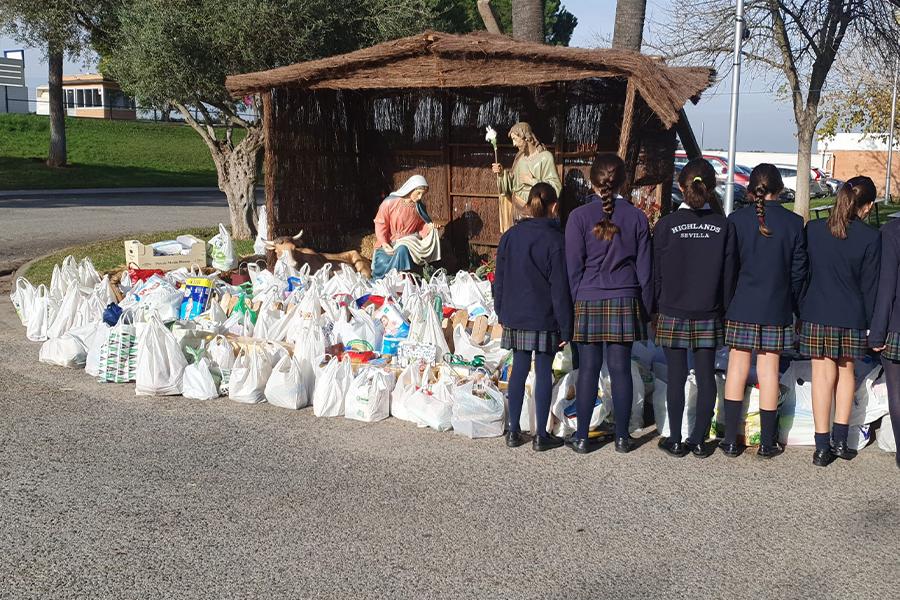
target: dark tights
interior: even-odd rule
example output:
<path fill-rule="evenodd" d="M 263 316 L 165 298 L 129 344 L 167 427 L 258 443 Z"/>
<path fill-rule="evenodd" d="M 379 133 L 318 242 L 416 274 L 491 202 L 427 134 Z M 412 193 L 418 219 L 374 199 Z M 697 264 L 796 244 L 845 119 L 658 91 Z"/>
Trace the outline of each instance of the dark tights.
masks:
<path fill-rule="evenodd" d="M 633 384 L 631 376 L 631 357 L 632 343 L 606 343 L 607 363 L 611 383 L 616 434 L 617 438 L 628 437 L 633 398 Z M 591 417 L 596 403 L 599 379 L 603 363 L 603 343 L 578 343 L 579 368 L 576 386 L 577 439 L 587 439 Z"/>
<path fill-rule="evenodd" d="M 698 390 L 695 425 L 687 441 L 696 444 L 706 440 L 715 408 L 717 389 L 715 378 L 715 349 L 709 348 L 693 349 L 694 366 Z M 685 383 L 688 375 L 687 356 L 687 349 L 665 347 L 664 351 L 667 363 L 668 378 L 667 389 L 667 414 L 671 440 L 681 441 L 682 418 L 685 406 Z"/>
<path fill-rule="evenodd" d="M 888 395 L 889 410 L 895 441 L 898 444 L 897 449 L 897 457 L 900 458 L 900 362 L 896 361 L 892 361 L 882 357 L 882 364 L 884 369 Z"/>
<path fill-rule="evenodd" d="M 547 436 L 546 428 L 550 410 L 552 386 L 552 363 L 555 353 L 534 352 L 535 372 L 534 396 L 536 416 L 536 435 L 543 437 Z M 513 366 L 508 385 L 509 418 L 508 431 L 520 431 L 519 426 L 523 403 L 526 380 L 531 369 L 532 357 L 532 352 L 516 350 L 513 356 Z"/>

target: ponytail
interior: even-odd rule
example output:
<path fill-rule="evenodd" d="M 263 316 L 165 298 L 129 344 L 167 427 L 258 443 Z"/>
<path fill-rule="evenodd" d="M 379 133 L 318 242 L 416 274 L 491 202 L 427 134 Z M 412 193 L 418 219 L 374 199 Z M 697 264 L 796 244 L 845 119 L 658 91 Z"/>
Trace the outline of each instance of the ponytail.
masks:
<path fill-rule="evenodd" d="M 617 155 L 610 153 L 603 153 L 597 155 L 591 166 L 590 177 L 595 193 L 600 197 L 603 207 L 604 218 L 593 226 L 593 234 L 597 239 L 610 242 L 621 229 L 612 220 L 614 212 L 616 196 L 625 180 L 625 170 L 624 163 Z"/>
<path fill-rule="evenodd" d="M 829 231 L 835 238 L 846 239 L 850 221 L 858 217 L 859 211 L 867 205 L 875 201 L 876 195 L 876 189 L 874 183 L 868 176 L 857 176 L 850 179 L 839 189 L 833 209 L 828 219 L 827 224 Z"/>
<path fill-rule="evenodd" d="M 718 214 L 725 214 L 715 192 L 716 184 L 716 173 L 709 161 L 701 158 L 691 160 L 684 166 L 679 174 L 678 183 L 684 198 L 684 203 L 692 209 L 697 210 L 701 209 L 708 204 L 712 211 Z"/>
<path fill-rule="evenodd" d="M 783 182 L 780 171 L 774 165 L 767 163 L 761 163 L 754 168 L 749 178 L 748 191 L 754 201 L 757 218 L 759 224 L 758 229 L 760 234 L 766 237 L 771 237 L 772 233 L 766 222 L 766 208 L 765 204 L 767 196 L 780 193 L 784 188 Z"/>

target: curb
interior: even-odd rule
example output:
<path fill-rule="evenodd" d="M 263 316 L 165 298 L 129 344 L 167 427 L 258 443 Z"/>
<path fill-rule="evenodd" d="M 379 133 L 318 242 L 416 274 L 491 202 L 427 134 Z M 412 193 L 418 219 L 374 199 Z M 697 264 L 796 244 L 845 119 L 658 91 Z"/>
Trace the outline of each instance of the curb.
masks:
<path fill-rule="evenodd" d="M 95 239 L 57 249 L 30 259 L 15 269 L 8 270 L 12 275 L 13 285 L 18 277 L 24 277 L 25 273 L 32 265 L 49 257 L 55 254 L 68 252 L 83 246 L 88 243 L 110 241 L 119 240 L 119 236 Z M 1 271 L 0 276 L 6 276 Z M 124 240 L 125 238 L 120 238 Z"/>
<path fill-rule="evenodd" d="M 148 194 L 152 193 L 161 194 L 190 193 L 208 193 L 225 194 L 215 187 L 162 187 L 124 188 L 92 188 L 25 190 L 0 190 L 0 198 L 8 198 L 44 196 L 114 195 L 119 194 Z"/>

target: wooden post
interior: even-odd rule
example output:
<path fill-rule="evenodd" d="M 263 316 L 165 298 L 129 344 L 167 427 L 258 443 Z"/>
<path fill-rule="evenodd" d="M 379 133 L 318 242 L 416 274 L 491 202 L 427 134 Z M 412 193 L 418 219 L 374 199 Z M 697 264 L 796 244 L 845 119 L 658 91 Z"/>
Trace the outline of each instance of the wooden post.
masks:
<path fill-rule="evenodd" d="M 276 230 L 275 185 L 276 179 L 277 160 L 274 145 L 275 128 L 274 121 L 274 104 L 272 96 L 276 91 L 273 89 L 262 92 L 262 113 L 264 140 L 264 168 L 265 202 L 270 240 L 282 233 Z M 276 261 L 274 250 L 267 250 L 266 255 L 266 261 L 269 269 L 273 269 Z"/>
<path fill-rule="evenodd" d="M 633 134 L 634 124 L 638 98 L 635 85 L 629 80 L 626 89 L 626 94 L 618 152 L 619 157 L 625 162 L 626 180 L 621 193 L 625 198 L 629 198 L 634 180 L 639 148 L 637 139 Z"/>
<path fill-rule="evenodd" d="M 499 26 L 490 0 L 477 0 L 477 8 L 488 32 L 494 34 L 503 34 Z"/>

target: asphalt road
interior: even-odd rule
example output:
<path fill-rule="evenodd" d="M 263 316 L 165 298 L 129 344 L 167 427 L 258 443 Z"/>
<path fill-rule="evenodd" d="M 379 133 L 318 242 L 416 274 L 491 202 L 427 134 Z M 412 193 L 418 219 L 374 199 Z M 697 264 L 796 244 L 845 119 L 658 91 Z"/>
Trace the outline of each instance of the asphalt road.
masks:
<path fill-rule="evenodd" d="M 14 268 L 31 257 L 88 240 L 123 238 L 130 234 L 177 229 L 181 227 L 213 226 L 219 222 L 228 223 L 227 204 L 223 193 L 216 191 L 201 192 L 135 192 L 91 195 L 50 193 L 41 196 L 29 195 L 11 196 L 7 194 L 0 195 L 0 272 Z"/>
<path fill-rule="evenodd" d="M 811 467 L 811 449 L 789 448 L 784 456 L 765 463 L 748 454 L 731 460 L 718 453 L 706 460 L 663 456 L 649 432 L 641 448 L 621 456 L 608 446 L 586 457 L 562 449 L 538 455 L 528 447 L 507 450 L 500 439 L 472 440 L 390 419 L 376 424 L 314 417 L 311 410 L 290 411 L 265 405 L 245 406 L 222 399 L 210 402 L 135 396 L 133 385 L 98 384 L 82 372 L 39 364 L 37 344 L 26 341 L 7 297 L 9 277 L 0 282 L 0 522 L 0 598 L 532 598 L 661 597 L 894 598 L 900 585 L 900 477 L 892 457 L 870 446 L 851 462 L 837 462 L 825 470 Z M 119 219 L 140 220 L 136 212 L 116 207 L 102 227 L 109 232 Z"/>

